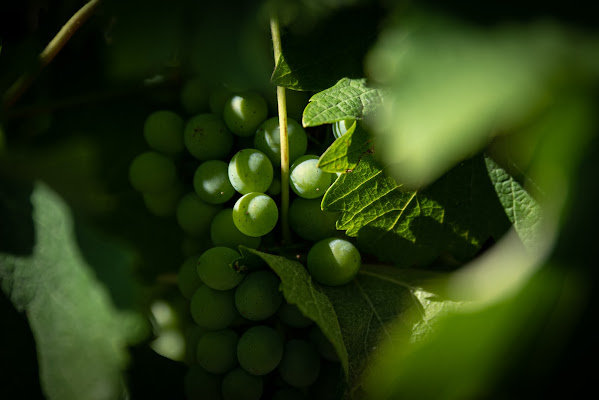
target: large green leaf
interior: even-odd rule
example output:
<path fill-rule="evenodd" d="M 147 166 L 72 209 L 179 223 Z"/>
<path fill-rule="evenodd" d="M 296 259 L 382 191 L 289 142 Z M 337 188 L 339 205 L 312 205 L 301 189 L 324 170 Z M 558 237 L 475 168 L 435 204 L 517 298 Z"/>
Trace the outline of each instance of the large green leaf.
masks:
<path fill-rule="evenodd" d="M 380 163 L 371 154 L 365 154 L 353 171 L 341 175 L 324 196 L 322 206 L 324 210 L 342 212 L 337 224 L 337 228 L 358 239 L 363 248 L 371 252 L 381 259 L 401 266 L 423 265 L 432 261 L 441 254 L 449 255 L 463 261 L 473 256 L 490 236 L 499 237 L 509 225 L 500 207 L 488 178 L 482 157 L 477 157 L 464 162 L 426 189 L 407 190 L 388 175 Z"/>
<path fill-rule="evenodd" d="M 367 116 L 375 113 L 382 103 L 382 90 L 367 86 L 366 79 L 355 79 L 343 78 L 333 86 L 314 95 L 311 99 L 304 112 L 302 121 L 304 126 L 315 126 L 351 118 L 356 119 L 361 119 Z"/>
<path fill-rule="evenodd" d="M 73 231 L 73 222 L 67 206 L 59 196 L 44 185 L 37 184 L 31 196 L 36 241 L 31 254 L 0 253 L 0 282 L 3 291 L 17 309 L 26 312 L 36 343 L 42 387 L 48 399 L 73 400 L 123 399 L 126 393 L 121 374 L 126 364 L 127 355 L 125 348 L 140 332 L 133 315 L 115 310 L 107 291 L 99 283 L 80 252 Z"/>
<path fill-rule="evenodd" d="M 360 160 L 363 155 L 371 148 L 372 144 L 370 135 L 363 129 L 361 124 L 355 122 L 349 130 L 339 138 L 335 140 L 327 150 L 322 155 L 319 160 L 318 166 L 324 171 L 332 173 L 339 172 L 347 172 L 353 170 Z"/>

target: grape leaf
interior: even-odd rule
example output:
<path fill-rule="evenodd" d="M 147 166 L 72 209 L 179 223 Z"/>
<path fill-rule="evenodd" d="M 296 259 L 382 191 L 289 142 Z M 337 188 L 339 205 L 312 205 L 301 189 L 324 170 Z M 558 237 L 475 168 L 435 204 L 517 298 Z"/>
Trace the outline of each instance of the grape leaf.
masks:
<path fill-rule="evenodd" d="M 283 32 L 282 38 L 282 57 L 277 60 L 277 64 L 271 78 L 273 84 L 295 90 L 310 91 L 319 91 L 330 87 L 343 77 L 358 78 L 363 76 L 363 69 L 362 60 L 364 56 L 376 37 L 378 20 L 381 10 L 373 7 L 353 7 L 340 10 L 319 20 L 306 33 L 296 32 Z M 347 29 L 338 29 L 338 21 L 343 21 Z"/>
<path fill-rule="evenodd" d="M 31 198 L 36 239 L 31 255 L 0 253 L 0 283 L 3 291 L 18 310 L 26 312 L 36 342 L 42 387 L 48 399 L 72 399 L 87 400 L 123 398 L 125 391 L 121 374 L 126 362 L 125 346 L 136 338 L 140 331 L 133 315 L 117 311 L 111 303 L 109 295 L 97 281 L 78 249 L 73 232 L 73 221 L 63 200 L 43 184 L 37 184 L 34 189 Z"/>
<path fill-rule="evenodd" d="M 365 154 L 353 171 L 340 176 L 324 195 L 322 203 L 323 210 L 341 212 L 341 216 L 337 222 L 337 229 L 344 230 L 350 236 L 357 237 L 361 248 L 376 255 L 379 259 L 403 266 L 424 265 L 429 263 L 441 254 L 448 254 L 462 262 L 471 258 L 490 236 L 499 237 L 509 226 L 488 178 L 482 157 L 476 157 L 462 163 L 426 189 L 408 190 L 387 175 L 380 163 L 370 154 Z"/>
<path fill-rule="evenodd" d="M 243 257 L 249 253 L 260 257 L 281 279 L 281 287 L 285 298 L 289 303 L 297 305 L 304 315 L 316 322 L 324 334 L 333 344 L 341 362 L 346 376 L 348 375 L 348 357 L 334 309 L 326 296 L 323 292 L 322 287 L 313 281 L 303 265 L 295 261 L 282 257 L 261 252 L 240 246 Z"/>
<path fill-rule="evenodd" d="M 339 172 L 345 172 L 353 169 L 358 163 L 363 154 L 366 153 L 371 146 L 371 138 L 367 132 L 362 128 L 361 124 L 354 123 L 348 131 L 332 143 L 330 147 L 323 153 L 319 160 L 318 166 L 324 171 L 332 173 Z"/>
<path fill-rule="evenodd" d="M 509 219 L 525 246 L 529 249 L 533 249 L 541 243 L 538 239 L 540 225 L 542 218 L 540 206 L 534 198 L 510 175 L 495 162 L 490 158 L 486 158 L 485 160 L 489 175 L 493 183 L 499 199 Z"/>
<path fill-rule="evenodd" d="M 304 126 L 315 126 L 351 118 L 357 119 L 361 119 L 368 115 L 373 114 L 379 108 L 382 103 L 383 94 L 382 90 L 369 87 L 366 84 L 366 79 L 353 79 L 343 78 L 333 86 L 314 95 L 305 109 L 302 122 Z"/>

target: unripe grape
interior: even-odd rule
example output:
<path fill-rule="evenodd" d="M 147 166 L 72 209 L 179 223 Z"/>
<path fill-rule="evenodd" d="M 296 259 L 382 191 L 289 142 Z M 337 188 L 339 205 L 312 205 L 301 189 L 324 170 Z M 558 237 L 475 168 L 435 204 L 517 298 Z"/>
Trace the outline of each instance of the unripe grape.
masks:
<path fill-rule="evenodd" d="M 233 143 L 233 137 L 222 120 L 216 114 L 200 114 L 191 118 L 187 123 L 184 130 L 184 143 L 189 152 L 197 159 L 202 160 L 222 159 L 226 157 L 231 150 Z"/>
<path fill-rule="evenodd" d="M 235 134 L 242 136 L 249 136 L 253 135 L 260 124 L 266 119 L 268 111 L 267 104 L 264 98 L 259 94 L 252 92 L 246 92 L 244 93 L 231 96 L 225 103 L 223 110 L 223 118 L 228 128 Z"/>
<path fill-rule="evenodd" d="M 302 340 L 293 339 L 286 342 L 282 360 L 278 368 L 280 374 L 284 381 L 290 385 L 296 387 L 306 387 L 315 382 L 318 377 L 320 370 L 320 357 L 313 345 L 306 341 Z"/>
<path fill-rule="evenodd" d="M 227 247 L 213 247 L 202 254 L 199 258 L 197 266 L 198 274 L 203 283 L 216 290 L 226 290 L 231 289 L 238 285 L 243 280 L 244 275 L 236 271 L 230 266 L 233 261 L 240 258 L 240 254 L 236 251 Z"/>
<path fill-rule="evenodd" d="M 347 119 L 335 122 L 332 127 L 334 137 L 337 139 L 339 138 L 349 130 L 356 122 L 356 121 L 357 120 L 349 118 L 351 119 Z"/>
<path fill-rule="evenodd" d="M 223 400 L 258 400 L 261 398 L 263 391 L 263 386 L 262 377 L 251 375 L 241 368 L 236 368 L 231 371 L 223 378 L 222 387 L 222 392 Z"/>
<path fill-rule="evenodd" d="M 202 201 L 212 204 L 220 204 L 225 202 L 232 198 L 236 191 L 231 184 L 228 175 L 228 164 L 219 160 L 210 160 L 202 163 L 197 169 L 194 175 L 193 184 L 195 191 Z"/>
<path fill-rule="evenodd" d="M 280 134 L 279 121 L 278 117 L 274 117 L 264 121 L 258 128 L 254 140 L 254 144 L 255 148 L 263 152 L 271 161 L 274 166 L 281 166 Z M 306 152 L 308 143 L 306 133 L 302 126 L 296 121 L 290 118 L 287 120 L 288 134 L 289 158 L 289 163 L 292 163 Z"/>
<path fill-rule="evenodd" d="M 144 125 L 144 136 L 149 146 L 156 151 L 169 155 L 176 155 L 184 150 L 183 135 L 184 121 L 179 115 L 174 112 L 167 110 L 161 110 L 151 113 L 146 119 Z"/>
<path fill-rule="evenodd" d="M 317 241 L 329 237 L 337 233 L 336 226 L 336 222 L 340 213 L 329 212 L 321 210 L 321 199 L 307 199 L 298 197 L 293 200 L 289 209 L 289 224 L 292 230 L 302 238 L 311 241 Z"/>
<path fill-rule="evenodd" d="M 261 237 L 253 237 L 243 234 L 235 225 L 233 218 L 233 208 L 228 208 L 222 210 L 216 215 L 212 221 L 210 229 L 210 236 L 212 241 L 215 246 L 225 246 L 233 249 L 237 249 L 239 245 L 255 249 L 259 247 L 261 241 Z"/>
<path fill-rule="evenodd" d="M 306 155 L 297 159 L 290 168 L 289 184 L 292 189 L 298 196 L 309 199 L 313 199 L 323 196 L 326 191 L 332 183 L 334 175 L 324 171 L 318 167 L 318 157 L 314 155 Z"/>
<path fill-rule="evenodd" d="M 276 225 L 278 218 L 278 210 L 275 202 L 267 195 L 261 193 L 253 192 L 245 195 L 238 199 L 233 209 L 233 219 L 236 227 L 243 233 L 249 236 L 256 237 L 264 236 L 272 230 Z"/>
<path fill-rule="evenodd" d="M 263 320 L 275 314 L 284 299 L 279 289 L 280 283 L 279 277 L 269 270 L 263 270 L 248 274 L 235 291 L 235 302 L 237 309 L 242 316 L 250 320 L 256 321 Z"/>
<path fill-rule="evenodd" d="M 202 285 L 196 291 L 191 299 L 190 308 L 192 317 L 196 323 L 200 326 L 210 330 L 218 330 L 223 329 L 230 325 L 239 315 L 235 307 L 234 290 L 224 291 L 216 290 L 211 288 L 206 285 Z"/>
<path fill-rule="evenodd" d="M 249 373 L 255 375 L 264 375 L 274 370 L 280 362 L 283 354 L 283 344 L 281 336 L 276 330 L 264 325 L 259 325 L 250 328 L 243 333 L 239 340 L 237 350 L 237 355 L 240 366 Z"/>
<path fill-rule="evenodd" d="M 196 354 L 198 363 L 208 372 L 219 374 L 224 373 L 232 369 L 237 363 L 236 349 L 239 337 L 232 329 L 222 329 L 224 330 L 206 332 L 198 341 Z"/>
<path fill-rule="evenodd" d="M 268 189 L 272 182 L 274 172 L 272 164 L 265 154 L 255 149 L 250 149 L 246 148 L 238 152 L 234 155 L 229 163 L 228 170 L 229 179 L 232 185 L 239 193 L 244 194 L 252 192 L 257 192 L 264 193 Z"/>
<path fill-rule="evenodd" d="M 131 162 L 129 170 L 129 179 L 133 187 L 140 192 L 156 193 L 168 190 L 173 186 L 176 180 L 176 168 L 171 159 L 159 153 L 150 151 L 139 155 Z"/>
<path fill-rule="evenodd" d="M 188 193 L 182 197 L 177 206 L 176 215 L 179 225 L 187 234 L 194 236 L 200 236 L 207 235 L 209 232 L 211 222 L 214 216 L 220 211 L 220 207 L 203 202 L 195 193 Z"/>
<path fill-rule="evenodd" d="M 307 259 L 307 268 L 314 279 L 320 283 L 332 286 L 338 286 L 349 282 L 356 276 L 361 265 L 361 258 L 359 252 L 353 244 L 346 240 L 335 238 L 328 238 L 318 242 L 310 249 Z"/>
<path fill-rule="evenodd" d="M 179 270 L 177 277 L 178 286 L 180 291 L 186 299 L 190 299 L 195 292 L 202 284 L 202 282 L 198 274 L 197 267 L 199 256 L 190 256 L 184 261 Z"/>

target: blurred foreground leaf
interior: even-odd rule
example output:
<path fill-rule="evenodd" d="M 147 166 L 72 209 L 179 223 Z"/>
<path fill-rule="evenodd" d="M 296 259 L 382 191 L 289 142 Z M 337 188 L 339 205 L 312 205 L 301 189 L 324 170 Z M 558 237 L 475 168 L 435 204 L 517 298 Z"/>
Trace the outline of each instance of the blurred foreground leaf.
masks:
<path fill-rule="evenodd" d="M 3 291 L 17 309 L 26 312 L 36 342 L 42 387 L 48 399 L 73 400 L 123 399 L 126 393 L 121 374 L 127 362 L 126 345 L 139 338 L 140 330 L 136 316 L 117 311 L 104 287 L 98 283 L 79 250 L 74 235 L 72 218 L 66 205 L 58 196 L 44 185 L 37 184 L 31 196 L 36 239 L 32 254 L 27 256 L 7 254 L 0 254 L 0 281 Z"/>

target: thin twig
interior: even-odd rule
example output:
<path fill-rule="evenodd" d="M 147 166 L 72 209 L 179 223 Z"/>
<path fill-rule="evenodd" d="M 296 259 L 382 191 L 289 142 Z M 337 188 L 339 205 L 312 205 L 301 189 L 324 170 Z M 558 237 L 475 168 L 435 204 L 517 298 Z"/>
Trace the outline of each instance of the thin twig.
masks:
<path fill-rule="evenodd" d="M 7 91 L 3 97 L 3 107 L 6 108 L 10 107 L 19 100 L 19 99 L 28 89 L 44 67 L 50 63 L 74 34 L 93 13 L 101 0 L 91 0 L 75 13 L 60 30 L 41 53 L 36 66 L 33 71 L 24 73 Z"/>

